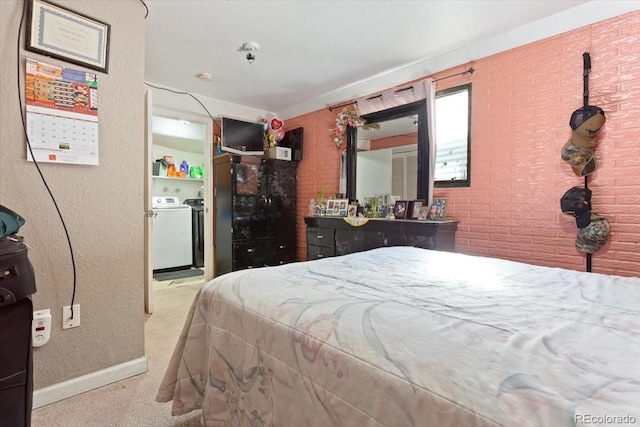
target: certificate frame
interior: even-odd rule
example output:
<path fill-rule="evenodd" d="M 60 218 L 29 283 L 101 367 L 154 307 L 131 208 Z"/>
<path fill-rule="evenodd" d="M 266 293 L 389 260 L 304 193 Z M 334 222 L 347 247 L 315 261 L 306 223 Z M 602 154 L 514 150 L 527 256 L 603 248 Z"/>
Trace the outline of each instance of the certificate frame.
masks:
<path fill-rule="evenodd" d="M 110 37 L 111 25 L 44 0 L 28 0 L 28 17 L 26 25 L 25 49 L 105 73 L 108 73 Z"/>

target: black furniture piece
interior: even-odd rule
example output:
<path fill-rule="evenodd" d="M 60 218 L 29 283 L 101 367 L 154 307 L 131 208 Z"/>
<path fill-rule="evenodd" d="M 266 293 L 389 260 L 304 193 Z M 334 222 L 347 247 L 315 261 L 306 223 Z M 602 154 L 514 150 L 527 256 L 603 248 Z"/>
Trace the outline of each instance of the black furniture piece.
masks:
<path fill-rule="evenodd" d="M 214 158 L 215 180 L 215 247 L 214 251 L 215 265 L 214 275 L 218 276 L 228 272 L 247 268 L 278 265 L 296 261 L 296 178 L 297 162 L 250 156 L 238 156 L 225 154 Z"/>
<path fill-rule="evenodd" d="M 431 221 L 371 219 L 365 225 L 353 226 L 340 217 L 317 216 L 304 218 L 307 228 L 307 259 L 311 260 L 325 257 L 343 255 L 367 250 L 385 246 L 409 246 L 455 252 L 455 234 L 457 227 L 457 221 Z"/>
<path fill-rule="evenodd" d="M 204 199 L 186 199 L 183 203 L 192 207 L 192 260 L 193 258 L 192 266 L 197 268 L 204 267 Z"/>
<path fill-rule="evenodd" d="M 11 235 L 0 239 L 0 426 L 30 426 L 33 388 L 32 355 L 32 343 L 31 330 L 33 314 L 31 295 L 36 292 L 34 271 L 27 255 L 28 250 L 21 237 Z"/>

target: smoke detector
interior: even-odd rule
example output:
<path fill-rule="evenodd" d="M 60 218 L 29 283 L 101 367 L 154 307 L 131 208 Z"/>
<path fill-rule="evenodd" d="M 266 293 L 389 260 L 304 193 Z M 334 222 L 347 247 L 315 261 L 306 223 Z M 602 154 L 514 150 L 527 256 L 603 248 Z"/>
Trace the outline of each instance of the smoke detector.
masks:
<path fill-rule="evenodd" d="M 255 53 L 259 50 L 259 46 L 257 43 L 253 42 L 247 42 L 242 45 L 240 50 L 243 51 L 247 52 L 246 56 L 245 56 L 247 60 L 250 64 L 254 62 L 256 58 Z"/>

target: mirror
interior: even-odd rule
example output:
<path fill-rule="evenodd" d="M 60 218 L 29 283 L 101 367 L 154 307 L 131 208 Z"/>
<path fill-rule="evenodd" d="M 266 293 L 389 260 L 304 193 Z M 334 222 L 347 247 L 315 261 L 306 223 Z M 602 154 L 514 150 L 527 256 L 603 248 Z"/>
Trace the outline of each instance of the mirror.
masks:
<path fill-rule="evenodd" d="M 421 199 L 428 200 L 429 162 L 428 126 L 425 100 L 416 102 L 361 116 L 369 124 L 378 123 L 381 128 L 371 130 L 349 127 L 347 131 L 347 163 L 346 192 L 349 199 L 362 201 L 363 197 L 379 194 L 390 194 L 398 199 L 406 200 Z"/>

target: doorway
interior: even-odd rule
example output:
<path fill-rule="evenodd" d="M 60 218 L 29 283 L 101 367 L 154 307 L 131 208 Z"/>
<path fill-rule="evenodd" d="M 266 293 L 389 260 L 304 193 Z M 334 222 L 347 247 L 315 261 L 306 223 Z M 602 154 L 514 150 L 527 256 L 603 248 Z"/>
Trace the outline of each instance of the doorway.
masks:
<path fill-rule="evenodd" d="M 211 208 L 212 143 L 212 124 L 210 118 L 188 113 L 162 109 L 155 107 L 148 117 L 146 159 L 152 166 L 144 170 L 150 171 L 146 188 L 148 226 L 146 236 L 147 264 L 146 297 L 146 309 L 149 314 L 153 312 L 153 290 L 182 286 L 196 282 L 204 283 L 212 274 Z"/>

